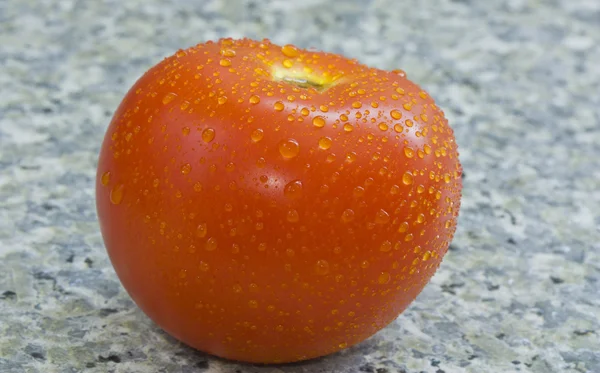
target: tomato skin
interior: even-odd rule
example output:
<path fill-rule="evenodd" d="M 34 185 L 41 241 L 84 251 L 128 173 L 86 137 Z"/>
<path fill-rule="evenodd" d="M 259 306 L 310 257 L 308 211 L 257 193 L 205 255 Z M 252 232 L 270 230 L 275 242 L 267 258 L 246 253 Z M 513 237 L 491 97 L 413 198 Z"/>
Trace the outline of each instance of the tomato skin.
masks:
<path fill-rule="evenodd" d="M 462 171 L 452 130 L 434 101 L 401 73 L 376 70 L 340 56 L 255 41 L 226 39 L 181 51 L 157 64 L 138 80 L 124 98 L 110 124 L 100 152 L 97 181 L 97 209 L 104 242 L 117 275 L 137 305 L 164 330 L 193 347 L 225 358 L 260 363 L 291 362 L 329 354 L 364 340 L 394 320 L 420 292 L 440 264 L 454 233 L 460 204 Z"/>

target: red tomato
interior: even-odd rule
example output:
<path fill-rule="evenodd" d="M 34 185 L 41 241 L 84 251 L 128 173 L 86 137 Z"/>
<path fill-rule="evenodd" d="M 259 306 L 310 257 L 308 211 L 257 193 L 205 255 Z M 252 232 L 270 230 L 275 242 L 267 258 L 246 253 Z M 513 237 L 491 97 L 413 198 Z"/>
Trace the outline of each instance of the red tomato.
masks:
<path fill-rule="evenodd" d="M 297 361 L 328 354 L 362 341 L 393 321 L 413 300 L 435 272 L 453 236 L 460 204 L 461 170 L 454 135 L 443 114 L 428 94 L 407 79 L 402 71 L 381 71 L 340 56 L 258 41 L 225 39 L 179 51 L 150 69 L 126 95 L 111 122 L 100 153 L 97 182 L 97 207 L 104 241 L 118 277 L 139 307 L 165 331 L 195 348 L 230 359 L 264 363 Z"/>

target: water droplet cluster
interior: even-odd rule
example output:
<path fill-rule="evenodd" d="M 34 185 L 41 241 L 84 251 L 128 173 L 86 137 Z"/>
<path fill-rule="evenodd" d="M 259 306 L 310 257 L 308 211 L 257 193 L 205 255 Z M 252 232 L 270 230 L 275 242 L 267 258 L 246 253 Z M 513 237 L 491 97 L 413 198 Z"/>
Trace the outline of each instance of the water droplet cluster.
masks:
<path fill-rule="evenodd" d="M 370 68 L 339 56 L 261 41 L 224 39 L 180 51 L 151 69 L 128 95 L 111 124 L 99 165 L 99 199 L 100 221 L 107 221 L 109 215 L 118 222 L 108 251 L 138 279 L 155 288 L 145 301 L 179 305 L 205 337 L 186 341 L 202 350 L 218 344 L 231 353 L 228 357 L 268 362 L 299 360 L 331 352 L 355 344 L 390 322 L 420 291 L 437 268 L 453 236 L 460 204 L 461 171 L 454 135 L 441 109 L 400 70 L 388 72 Z M 121 253 L 133 247 L 140 260 L 131 260 Z M 188 331 L 168 330 L 179 335 L 189 335 Z"/>

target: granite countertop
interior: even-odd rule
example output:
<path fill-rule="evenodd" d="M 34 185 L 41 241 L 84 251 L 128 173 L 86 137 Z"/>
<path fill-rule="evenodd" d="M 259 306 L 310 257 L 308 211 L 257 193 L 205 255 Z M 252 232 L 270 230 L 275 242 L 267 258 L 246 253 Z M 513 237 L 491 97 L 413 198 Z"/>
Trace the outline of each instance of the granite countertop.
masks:
<path fill-rule="evenodd" d="M 360 372 L 392 373 L 509 372 L 600 372 L 600 53 L 600 2 L 593 0 L 510 0 L 506 1 L 430 0 L 405 2 L 394 0 L 303 0 L 109 1 L 3 0 L 0 4 L 0 367 L 2 373 L 39 372 L 213 372 L 217 373 Z M 96 218 L 94 199 L 95 168 L 99 146 L 113 111 L 129 87 L 148 67 L 178 49 L 223 36 L 263 38 L 342 53 L 383 69 L 402 68 L 433 95 L 454 125 L 465 171 L 463 204 L 457 234 L 438 273 L 417 300 L 391 325 L 366 342 L 332 356 L 302 363 L 278 366 L 245 365 L 208 356 L 184 346 L 161 331 L 138 310 L 119 283 L 105 253 Z"/>

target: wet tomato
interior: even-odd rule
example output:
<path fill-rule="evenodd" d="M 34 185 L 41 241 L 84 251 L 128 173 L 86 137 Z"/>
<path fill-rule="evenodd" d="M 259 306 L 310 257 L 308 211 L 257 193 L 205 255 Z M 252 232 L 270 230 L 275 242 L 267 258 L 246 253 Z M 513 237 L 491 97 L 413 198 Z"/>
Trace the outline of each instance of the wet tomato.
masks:
<path fill-rule="evenodd" d="M 272 44 L 267 40 L 260 41 L 223 39 L 182 50 L 151 68 L 127 93 L 110 124 L 100 153 L 97 182 L 97 206 L 101 229 L 108 253 L 121 282 L 139 307 L 164 330 L 193 347 L 225 358 L 264 363 L 297 361 L 332 353 L 366 339 L 395 319 L 419 293 L 437 269 L 455 230 L 461 191 L 461 171 L 454 134 L 443 114 L 428 94 L 407 79 L 403 71 L 381 71 L 337 55 Z"/>

